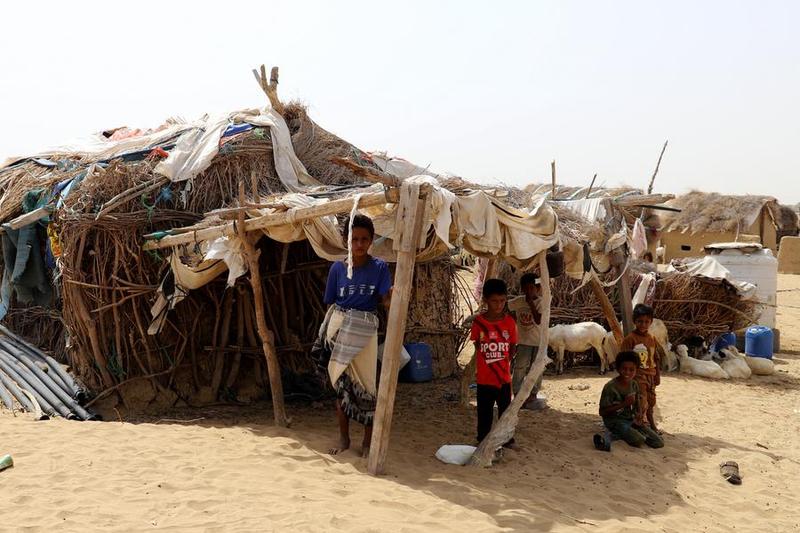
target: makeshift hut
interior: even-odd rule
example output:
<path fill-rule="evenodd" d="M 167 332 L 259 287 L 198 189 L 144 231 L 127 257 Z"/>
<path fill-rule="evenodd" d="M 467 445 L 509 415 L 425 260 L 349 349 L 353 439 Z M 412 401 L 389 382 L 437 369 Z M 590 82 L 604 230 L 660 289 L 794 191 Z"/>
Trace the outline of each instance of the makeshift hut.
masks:
<path fill-rule="evenodd" d="M 779 212 L 777 199 L 767 196 L 739 196 L 693 191 L 687 194 L 679 196 L 665 205 L 679 209 L 681 212 L 657 211 L 647 223 L 659 227 L 661 244 L 665 249 L 665 258 L 667 262 L 674 258 L 698 256 L 703 254 L 704 247 L 709 244 L 721 242 L 758 242 L 776 253 Z"/>
<path fill-rule="evenodd" d="M 779 250 L 780 248 L 782 239 L 787 236 L 792 237 L 797 236 L 800 231 L 800 218 L 796 209 L 795 206 L 780 204 L 778 208 L 778 217 L 776 221 L 777 225 L 777 245 Z"/>
<path fill-rule="evenodd" d="M 592 191 L 590 198 L 581 198 L 587 191 L 557 187 L 556 199 L 552 200 L 551 185 L 525 187 L 551 199 L 549 203 L 558 214 L 560 238 L 565 252 L 566 274 L 552 280 L 551 324 L 591 321 L 601 324 L 609 330 L 614 329 L 617 319 L 625 329 L 626 301 L 632 303 L 632 296 L 643 285 L 640 300 L 653 306 L 657 317 L 663 320 L 669 329 L 671 339 L 676 342 L 697 335 L 711 339 L 732 327 L 737 330 L 753 324 L 758 311 L 756 304 L 734 285 L 726 280 L 691 273 L 687 271 L 657 272 L 647 263 L 635 260 L 630 253 L 633 222 L 642 215 L 642 211 L 663 213 L 662 205 L 670 206 L 669 195 L 643 195 L 635 190 L 624 190 L 616 197 L 611 190 Z M 499 261 L 492 272 L 504 279 L 516 290 L 522 272 Z M 567 365 L 591 362 L 591 353 L 568 356 Z M 574 198 L 562 200 L 561 195 Z M 591 260 L 585 262 L 587 252 Z M 621 233 L 624 222 L 626 231 Z"/>
<path fill-rule="evenodd" d="M 544 251 L 557 243 L 557 217 L 546 204 L 521 212 L 480 190 L 456 195 L 427 175 L 402 180 L 373 163 L 369 155 L 315 125 L 299 105 L 283 105 L 277 97 L 277 68 L 268 79 L 264 68 L 256 77 L 271 102 L 266 108 L 246 110 L 192 122 L 170 121 L 152 131 L 119 129 L 100 134 L 86 142 L 22 158 L 0 167 L 0 217 L 4 230 L 4 280 L 2 298 L 6 324 L 60 358 L 85 382 L 93 401 L 116 396 L 129 405 L 141 400 L 167 407 L 180 399 L 192 404 L 225 399 L 246 400 L 269 390 L 276 424 L 288 425 L 283 391 L 312 366 L 307 353 L 326 311 L 320 300 L 329 261 L 347 257 L 341 236 L 341 218 L 357 210 L 374 217 L 377 237 L 372 253 L 396 263 L 394 296 L 385 322 L 385 347 L 369 466 L 371 472 L 381 472 L 385 459 L 402 341 L 423 340 L 439 347 L 439 375 L 452 373 L 461 331 L 454 266 L 448 258 L 457 244 L 477 256 L 498 256 L 523 269 L 544 262 Z M 490 462 L 494 443 L 503 437 L 493 433 L 476 456 Z M 503 415 L 513 429 L 516 406 Z"/>

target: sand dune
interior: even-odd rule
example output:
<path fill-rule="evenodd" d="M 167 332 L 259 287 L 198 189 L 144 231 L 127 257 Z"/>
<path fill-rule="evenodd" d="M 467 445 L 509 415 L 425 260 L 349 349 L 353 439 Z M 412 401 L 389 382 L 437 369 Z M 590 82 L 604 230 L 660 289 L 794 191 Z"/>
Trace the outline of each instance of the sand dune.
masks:
<path fill-rule="evenodd" d="M 375 478 L 365 474 L 367 464 L 352 451 L 333 458 L 324 453 L 336 433 L 332 411 L 296 404 L 288 406 L 295 422 L 291 429 L 272 428 L 269 405 L 202 410 L 176 410 L 160 418 L 132 418 L 122 422 L 33 422 L 25 415 L 0 414 L 1 452 L 14 455 L 15 467 L 0 474 L 3 491 L 1 529 L 32 531 L 156 531 L 603 531 L 800 531 L 800 333 L 791 329 L 800 317 L 800 290 L 779 294 L 784 353 L 776 357 L 779 373 L 742 382 L 714 382 L 678 375 L 666 376 L 658 392 L 667 445 L 663 450 L 635 450 L 617 442 L 610 455 L 592 450 L 590 435 L 599 428 L 595 404 L 605 379 L 589 369 L 574 370 L 559 378 L 548 376 L 544 385 L 552 409 L 539 413 L 523 413 L 517 438 L 523 449 L 508 453 L 494 468 L 484 470 L 444 465 L 432 457 L 439 444 L 471 442 L 474 437 L 474 413 L 444 399 L 446 392 L 458 390 L 456 381 L 401 386 L 386 477 Z M 720 477 L 717 464 L 729 458 L 740 462 L 744 485 L 732 487 Z M 800 289 L 799 276 L 781 276 L 781 289 Z M 587 391 L 568 390 L 578 382 L 590 385 Z"/>

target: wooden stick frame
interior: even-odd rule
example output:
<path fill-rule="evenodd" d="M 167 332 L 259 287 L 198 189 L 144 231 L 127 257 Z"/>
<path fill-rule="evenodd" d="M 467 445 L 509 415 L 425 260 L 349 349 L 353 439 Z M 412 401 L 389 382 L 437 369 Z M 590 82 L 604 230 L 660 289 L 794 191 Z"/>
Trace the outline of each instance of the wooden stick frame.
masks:
<path fill-rule="evenodd" d="M 398 253 L 393 292 L 387 323 L 387 327 L 371 444 L 368 460 L 368 471 L 374 475 L 383 474 L 388 448 L 399 370 L 400 353 L 404 339 L 415 261 L 423 223 L 427 192 L 423 190 L 421 198 L 419 185 L 411 186 L 409 197 L 402 197 L 398 209 L 398 222 L 403 221 L 403 229 Z"/>

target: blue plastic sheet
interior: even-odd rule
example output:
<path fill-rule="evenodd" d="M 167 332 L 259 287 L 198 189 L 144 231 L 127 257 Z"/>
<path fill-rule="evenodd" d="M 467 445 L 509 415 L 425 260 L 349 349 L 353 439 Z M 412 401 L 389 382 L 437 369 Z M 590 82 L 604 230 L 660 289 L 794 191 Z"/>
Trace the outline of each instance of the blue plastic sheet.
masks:
<path fill-rule="evenodd" d="M 225 131 L 223 132 L 222 137 L 227 137 L 231 136 L 248 131 L 253 130 L 253 125 L 246 123 L 241 123 L 239 124 L 229 124 Z"/>

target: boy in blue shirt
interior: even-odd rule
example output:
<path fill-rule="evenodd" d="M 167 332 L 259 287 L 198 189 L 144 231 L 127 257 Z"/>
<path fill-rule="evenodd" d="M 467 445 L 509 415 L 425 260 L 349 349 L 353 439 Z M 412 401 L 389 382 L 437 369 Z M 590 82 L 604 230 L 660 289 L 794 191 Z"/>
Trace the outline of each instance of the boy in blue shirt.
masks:
<path fill-rule="evenodd" d="M 328 366 L 328 374 L 337 394 L 336 409 L 340 435 L 339 443 L 329 451 L 336 455 L 350 447 L 349 426 L 350 418 L 365 425 L 365 431 L 362 446 L 362 456 L 368 456 L 376 400 L 378 305 L 388 306 L 391 298 L 392 281 L 388 265 L 382 260 L 368 254 L 374 238 L 374 226 L 371 219 L 363 215 L 356 215 L 345 223 L 344 242 L 349 243 L 352 268 L 344 261 L 338 261 L 330 267 L 324 298 L 324 302 L 332 307 L 323 326 L 325 338 L 331 347 L 331 357 Z"/>

